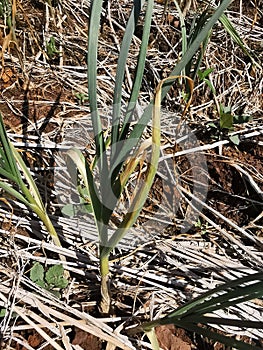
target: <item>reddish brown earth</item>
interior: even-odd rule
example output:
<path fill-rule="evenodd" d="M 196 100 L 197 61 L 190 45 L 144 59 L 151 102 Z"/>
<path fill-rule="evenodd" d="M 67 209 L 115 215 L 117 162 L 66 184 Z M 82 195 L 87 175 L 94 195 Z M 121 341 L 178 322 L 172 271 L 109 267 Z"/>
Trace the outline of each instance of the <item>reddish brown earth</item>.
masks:
<path fill-rule="evenodd" d="M 59 143 L 63 136 L 63 122 L 75 115 L 76 111 L 64 108 L 66 103 L 77 105 L 77 100 L 70 85 L 57 76 L 57 72 L 51 66 L 58 64 L 57 57 L 47 63 L 51 65 L 44 73 L 30 70 L 25 73 L 18 64 L 14 64 L 11 59 L 6 57 L 0 81 L 0 91 L 5 95 L 1 102 L 1 112 L 4 118 L 5 124 L 9 132 L 24 135 L 36 135 L 40 137 L 45 134 L 51 133 L 51 141 Z M 256 178 L 256 173 L 263 175 L 263 136 L 242 142 L 237 146 L 230 144 L 224 146 L 220 156 L 218 149 L 209 150 L 206 154 L 210 179 L 210 186 L 207 200 L 212 204 L 213 208 L 242 227 L 248 226 L 262 211 L 262 204 L 252 205 L 250 199 L 262 203 L 262 199 L 240 171 L 234 165 L 238 165 L 254 174 L 259 188 L 263 191 L 263 180 Z M 224 345 L 212 342 L 172 326 L 162 326 L 155 329 L 160 346 L 165 350 L 229 350 Z M 18 4 L 18 13 L 17 28 L 20 34 L 26 27 L 31 33 L 35 32 L 36 41 L 34 45 L 25 44 L 25 55 L 31 63 L 34 56 L 42 44 L 40 36 L 44 19 L 44 4 L 40 2 L 25 1 Z M 100 350 L 105 348 L 105 344 L 99 339 L 94 336 L 73 327 L 68 336 L 73 345 L 78 345 L 85 350 Z M 46 164 L 53 165 L 53 160 L 48 158 L 47 153 L 43 151 L 38 154 L 23 151 L 25 159 L 30 166 L 42 166 Z M 73 56 L 70 47 L 66 47 L 64 64 L 85 65 L 85 60 L 80 49 L 76 49 Z M 27 340 L 32 348 L 37 349 L 44 342 L 42 337 L 34 330 L 22 331 L 20 336 Z M 170 24 L 164 27 L 164 34 L 172 45 L 176 43 L 177 37 L 172 35 L 171 25 L 176 30 L 179 22 L 173 17 L 169 17 Z M 247 5 L 243 3 L 243 14 L 260 22 L 262 18 L 249 1 Z M 1 221 L 1 228 L 30 236 L 30 232 L 23 228 L 13 226 L 11 222 Z M 153 44 L 163 55 L 171 49 L 166 42 L 161 40 Z M 114 45 L 112 34 L 108 34 L 108 24 L 106 23 L 101 35 L 109 44 Z M 257 227 L 252 227 L 251 231 L 258 236 L 262 236 L 263 217 L 257 221 Z M 156 86 L 157 77 L 149 70 L 148 83 L 152 91 Z M 199 140 L 202 144 L 213 143 L 212 138 L 204 132 L 200 134 Z M 177 161 L 183 171 L 188 165 L 187 160 L 181 156 Z M 255 123 L 252 123 L 253 128 L 257 122 L 262 125 L 262 114 L 258 112 L 254 116 Z M 74 17 L 68 11 L 69 25 L 70 30 L 75 27 Z M 39 120 L 43 120 L 40 126 L 33 132 L 27 129 Z M 160 78 L 167 76 L 167 67 L 158 68 Z M 17 50 L 11 42 L 10 47 L 10 54 L 17 58 Z M 99 54 L 101 60 L 108 56 L 108 51 L 102 49 Z M 11 344 L 15 350 L 25 350 L 26 348 L 18 344 Z M 152 192 L 160 192 L 161 188 L 156 181 Z M 202 101 L 205 97 L 201 94 L 195 97 L 195 103 Z M 238 11 L 240 2 L 235 0 L 232 9 Z M 0 261 L 8 266 L 12 266 L 15 261 Z M 4 41 L 4 33 L 0 35 L 0 46 Z M 87 39 L 76 38 L 80 45 Z M 172 228 L 169 234 L 176 235 L 176 228 Z M 215 222 L 227 226 L 215 217 Z M 194 228 L 190 234 L 198 232 L 198 228 Z M 254 343 L 251 339 L 243 338 L 249 343 Z M 52 191 L 52 178 L 48 186 Z M 18 37 L 18 41 L 22 42 L 24 36 Z M 51 346 L 46 346 L 44 350 L 51 350 Z M 105 70 L 101 68 L 101 74 L 105 74 Z M 34 26 L 30 23 L 35 17 Z M 151 202 L 147 209 L 152 210 Z M 258 100 L 262 100 L 262 96 L 258 96 Z M 198 125 L 198 120 L 192 124 Z M 55 25 L 51 23 L 51 30 Z M 87 27 L 82 29 L 87 32 Z M 80 296 L 80 302 L 84 301 Z M 131 304 L 134 299 L 130 298 Z"/>

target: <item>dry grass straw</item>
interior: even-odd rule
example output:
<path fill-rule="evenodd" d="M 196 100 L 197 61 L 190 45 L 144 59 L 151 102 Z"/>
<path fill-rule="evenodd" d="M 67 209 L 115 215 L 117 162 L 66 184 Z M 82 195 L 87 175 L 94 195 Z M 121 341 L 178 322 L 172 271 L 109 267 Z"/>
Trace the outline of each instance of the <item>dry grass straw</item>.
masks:
<path fill-rule="evenodd" d="M 0 103 L 10 127 L 10 135 L 15 145 L 26 151 L 34 160 L 40 151 L 44 161 L 40 167 L 35 161 L 32 169 L 37 177 L 41 178 L 43 169 L 53 170 L 53 165 L 49 161 L 55 148 L 66 149 L 66 145 L 58 145 L 55 138 L 59 135 L 63 142 L 64 135 L 74 124 L 86 119 L 89 106 L 80 104 L 74 93 L 87 94 L 85 56 L 90 1 L 76 2 L 67 0 L 52 10 L 46 3 L 41 10 L 26 0 L 19 4 L 17 10 L 27 28 L 17 26 L 16 34 L 22 44 L 24 67 L 21 67 L 19 59 L 14 51 L 4 54 L 6 67 L 12 67 L 15 79 L 2 86 Z M 117 256 L 111 264 L 114 277 L 114 289 L 121 291 L 133 304 L 116 300 L 116 307 L 129 309 L 134 316 L 160 317 L 171 311 L 182 302 L 212 288 L 223 281 L 256 272 L 262 265 L 262 218 L 249 219 L 244 226 L 238 225 L 223 213 L 211 201 L 206 203 L 206 211 L 201 215 L 207 223 L 204 236 L 198 231 L 192 235 L 183 234 L 171 236 L 167 233 L 163 236 L 153 234 L 152 227 L 137 225 L 120 245 L 116 251 Z M 0 214 L 2 219 L 0 258 L 0 293 L 1 307 L 8 305 L 7 315 L 1 319 L 0 326 L 4 343 L 16 342 L 30 349 L 27 339 L 21 339 L 21 330 L 33 328 L 54 348 L 70 348 L 67 331 L 75 326 L 99 337 L 123 349 L 146 348 L 145 344 L 115 333 L 106 320 L 100 321 L 81 311 L 82 300 L 74 307 L 64 304 L 48 293 L 34 286 L 23 273 L 35 260 L 50 266 L 58 262 L 55 258 L 46 258 L 41 252 L 51 256 L 61 253 L 70 259 L 64 266 L 76 276 L 67 292 L 67 301 L 73 301 L 75 296 L 95 285 L 98 272 L 97 243 L 95 227 L 91 219 L 84 226 L 79 220 L 53 216 L 58 230 L 69 244 L 69 248 L 60 248 L 40 240 L 47 235 L 35 217 L 17 203 L 8 198 L 8 203 L 1 202 Z M 262 144 L 262 72 L 251 65 L 233 44 L 219 25 L 212 39 L 205 57 L 205 67 L 215 67 L 211 77 L 217 93 L 216 99 L 232 106 L 234 112 L 241 111 L 255 116 L 253 120 L 234 131 L 256 146 Z M 179 30 L 172 24 L 162 22 L 162 6 L 157 4 L 153 21 L 155 31 L 161 39 L 150 47 L 146 67 L 148 79 L 144 81 L 141 103 L 147 102 L 159 80 L 166 76 L 180 52 Z M 123 27 L 130 1 L 112 4 L 109 16 L 109 23 L 105 22 L 101 35 L 101 46 L 107 48 L 99 52 L 99 67 L 100 71 L 98 93 L 101 105 L 111 104 L 118 45 L 123 34 Z M 262 32 L 259 23 L 253 16 L 256 10 L 249 1 L 251 12 L 245 14 L 236 6 L 229 16 L 246 42 L 256 48 L 261 59 L 260 43 Z M 184 151 L 178 150 L 172 156 L 169 150 L 174 147 L 175 140 L 168 119 L 167 129 L 163 130 L 162 163 L 174 157 L 180 166 L 181 157 L 187 153 L 201 151 L 221 161 L 217 153 L 217 147 L 229 148 L 229 140 L 202 142 L 201 148 Z M 195 87 L 195 100 L 191 109 L 190 122 L 193 128 L 217 119 L 214 109 L 215 102 L 202 84 Z M 242 160 L 238 162 L 229 155 L 224 158 L 247 182 L 262 197 L 262 175 L 257 169 Z M 230 310 L 233 317 L 252 315 L 254 320 L 262 320 L 262 301 L 256 300 Z M 50 63 L 43 51 L 47 42 L 53 36 L 56 40 L 58 50 L 63 54 Z M 129 77 L 133 76 L 133 55 L 129 55 L 127 70 L 127 80 L 123 86 L 124 98 L 130 91 Z M 168 109 L 178 110 L 181 97 L 172 91 L 165 102 Z M 262 338 L 262 332 L 255 330 L 239 330 L 221 327 L 223 331 L 244 334 L 254 338 Z M 173 218 L 173 230 L 182 225 L 181 215 Z M 54 214 L 57 208 L 52 201 L 55 194 L 52 189 L 45 198 L 50 198 Z M 188 198 L 191 194 L 186 186 L 181 186 L 182 197 Z M 140 37 L 134 37 L 134 56 L 138 52 Z M 20 315 L 22 322 L 18 325 L 11 315 L 13 311 Z M 47 19 L 43 36 L 40 28 L 40 18 Z M 20 231 L 28 231 L 39 239 L 22 236 Z M 24 125 L 19 117 L 27 124 L 25 136 L 21 137 Z M 48 123 L 53 127 L 47 130 L 46 116 L 50 111 Z M 28 104 L 28 114 L 22 107 L 26 100 Z M 176 17 L 176 10 L 171 6 L 170 14 Z M 58 90 L 62 92 L 60 99 L 56 102 Z M 247 196 L 248 203 L 257 204 Z M 34 17 L 36 26 L 29 25 Z M 182 202 L 181 212 L 187 210 Z M 35 110 L 37 121 L 32 118 Z M 125 321 L 116 321 L 121 325 Z"/>
<path fill-rule="evenodd" d="M 69 345 L 69 340 L 67 336 L 62 336 L 68 333 L 62 328 L 65 326 L 75 327 L 84 330 L 84 331 L 125 350 L 131 349 L 135 349 L 127 338 L 119 334 L 115 335 L 112 328 L 107 325 L 103 322 L 94 318 L 88 314 L 79 311 L 70 307 L 68 304 L 66 309 L 64 303 L 44 297 L 25 291 L 17 286 L 15 289 L 15 297 L 12 296 L 12 305 L 10 305 L 10 312 L 14 312 L 23 319 L 25 326 L 12 329 L 13 339 L 20 343 L 15 332 L 20 329 L 35 329 L 37 333 L 41 335 L 46 342 L 48 344 L 59 350 L 63 349 L 56 340 L 59 338 L 67 349 Z M 3 285 L 0 288 L 0 300 L 6 305 L 11 301 L 4 296 L 12 294 L 10 287 Z M 30 309 L 25 309 L 26 305 L 37 309 L 37 313 L 36 313 Z M 56 336 L 55 340 L 50 336 L 44 328 L 50 331 L 52 334 Z M 18 300 L 22 307 L 17 305 Z M 50 319 L 50 321 L 47 320 L 47 314 Z"/>

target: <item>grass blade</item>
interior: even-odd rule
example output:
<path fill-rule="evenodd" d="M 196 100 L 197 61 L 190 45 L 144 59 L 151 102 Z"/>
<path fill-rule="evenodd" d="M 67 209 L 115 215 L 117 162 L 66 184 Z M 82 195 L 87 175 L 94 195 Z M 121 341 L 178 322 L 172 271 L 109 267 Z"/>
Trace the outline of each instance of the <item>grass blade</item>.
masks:
<path fill-rule="evenodd" d="M 186 53 L 183 56 L 181 60 L 175 67 L 170 76 L 176 76 L 180 75 L 182 71 L 198 50 L 202 42 L 206 39 L 207 35 L 217 21 L 232 1 L 233 0 L 223 0 L 217 8 L 209 20 L 202 29 L 199 34 L 188 48 Z M 153 103 L 151 102 L 149 106 L 145 109 L 143 114 L 138 122 L 134 127 L 131 133 L 129 140 L 129 148 L 131 149 L 136 146 L 142 135 L 142 134 L 152 115 Z M 127 149 L 122 148 L 119 153 L 112 167 L 114 168 L 120 164 L 121 159 L 124 159 L 128 157 Z M 173 82 L 172 78 L 171 81 L 166 83 L 163 87 L 162 92 L 162 99 L 164 98 L 170 89 Z"/>
<path fill-rule="evenodd" d="M 20 183 L 19 184 L 21 188 L 22 191 L 27 198 L 29 202 L 36 202 L 37 206 L 43 210 L 44 210 L 44 205 L 41 198 L 40 194 L 34 180 L 33 179 L 28 169 L 19 153 L 11 143 L 10 145 L 10 149 L 26 180 L 29 186 L 29 190 L 22 179 Z"/>
<path fill-rule="evenodd" d="M 18 178 L 14 177 L 14 175 L 9 172 L 11 171 L 8 171 L 2 167 L 2 166 L 1 164 L 0 171 L 0 175 L 16 183 L 17 183 L 17 179 Z"/>
<path fill-rule="evenodd" d="M 99 174 L 100 192 L 102 197 L 101 202 L 104 203 L 107 199 L 107 195 L 110 184 L 109 181 L 109 172 L 106 154 L 106 147 L 102 129 L 101 120 L 98 112 L 97 97 L 97 59 L 98 43 L 100 24 L 100 20 L 103 7 L 103 0 L 97 0 L 92 2 L 92 6 L 91 11 L 89 27 L 88 52 L 87 58 L 88 72 L 88 85 L 91 116 L 96 147 L 96 153 L 97 165 L 99 169 Z M 98 200 L 96 203 L 96 209 L 102 211 L 95 217 L 99 218 L 103 218 L 107 215 L 102 204 L 98 209 Z M 100 220 L 97 223 L 98 228 L 100 228 Z M 104 227 L 99 230 L 101 235 Z"/>
<path fill-rule="evenodd" d="M 157 171 L 160 149 L 160 125 L 161 103 L 162 87 L 164 83 L 171 79 L 174 80 L 182 77 L 180 76 L 172 76 L 165 79 L 161 80 L 157 87 L 154 105 L 152 121 L 152 143 L 151 141 L 152 151 L 149 163 L 146 177 L 144 183 L 140 189 L 136 193 L 134 199 L 131 204 L 128 212 L 119 226 L 110 239 L 108 243 L 107 247 L 103 247 L 101 254 L 103 257 L 108 256 L 111 251 L 125 235 L 128 229 L 133 225 L 137 218 L 145 202 L 154 180 L 155 175 Z M 192 93 L 193 89 L 193 85 L 190 84 L 191 88 L 191 96 L 185 109 L 184 113 L 189 106 L 191 102 Z M 188 78 L 189 82 L 192 80 Z"/>
<path fill-rule="evenodd" d="M 1 188 L 6 192 L 8 193 L 13 197 L 19 200 L 20 202 L 25 204 L 25 205 L 29 206 L 29 203 L 22 194 L 17 191 L 12 187 L 6 183 L 2 181 L 0 181 L 0 188 Z"/>
<path fill-rule="evenodd" d="M 171 73 L 170 76 L 176 76 L 180 75 L 182 71 L 187 64 L 198 50 L 202 42 L 204 42 L 209 32 L 212 28 L 232 1 L 233 0 L 223 0 L 217 8 L 211 17 L 191 44 L 188 48 L 186 53 L 183 56 L 180 62 L 176 65 L 174 69 Z M 171 81 L 164 85 L 162 96 L 162 100 L 168 92 L 170 88 L 173 83 L 173 81 Z"/>
<path fill-rule="evenodd" d="M 3 162 L 5 172 L 6 171 L 10 173 L 15 180 L 16 183 L 20 183 L 21 179 L 21 177 L 20 172 L 19 172 L 14 158 L 12 152 L 10 148 L 10 144 L 4 125 L 3 119 L 1 113 L 0 114 L 0 139 L 2 147 L 1 151 L 1 155 Z"/>
<path fill-rule="evenodd" d="M 54 227 L 47 214 L 37 187 L 30 173 L 18 151 L 15 148 L 8 139 L 1 114 L 0 115 L 0 139 L 2 147 L 0 154 L 1 158 L 1 164 L 7 167 L 0 169 L 0 174 L 7 177 L 7 179 L 14 181 L 18 186 L 21 193 L 16 190 L 6 183 L 0 180 L 0 187 L 4 189 L 8 193 L 26 205 L 37 214 L 41 221 L 43 222 L 56 245 L 61 246 L 60 240 Z M 20 176 L 22 171 L 25 180 Z M 65 260 L 63 256 L 60 259 Z M 27 186 L 28 183 L 29 189 Z"/>
<path fill-rule="evenodd" d="M 258 321 L 242 320 L 231 319 L 219 317 L 202 316 L 198 316 L 198 317 L 192 319 L 192 322 L 204 324 L 209 325 L 207 324 L 226 325 L 233 327 L 246 328 L 263 329 L 263 322 Z"/>
<path fill-rule="evenodd" d="M 3 119 L 0 113 L 0 135 L 2 147 L 0 154 L 2 158 L 2 164 L 4 167 L 0 170 L 0 174 L 1 174 L 17 184 L 23 193 L 29 203 L 34 201 L 33 197 L 28 189 L 25 184 L 17 165 L 18 162 L 28 182 L 32 186 L 32 190 L 37 190 L 36 186 L 32 178 L 21 157 L 18 152 L 9 141 L 4 125 Z M 39 200 L 40 196 L 36 199 Z M 17 194 L 15 197 L 18 198 Z M 42 203 L 41 200 L 40 198 L 40 203 Z M 15 192 L 19 193 L 14 190 Z"/>
<path fill-rule="evenodd" d="M 121 126 L 121 106 L 122 86 L 124 78 L 125 70 L 128 54 L 135 29 L 141 10 L 144 4 L 144 1 L 135 1 L 126 28 L 122 43 L 118 61 L 113 104 L 113 117 L 111 135 L 112 140 L 111 149 L 111 166 L 123 146 L 123 142 L 117 143 L 126 137 L 126 134 L 129 130 L 129 126 L 128 122 L 131 116 L 139 94 L 142 77 L 140 74 L 142 75 L 144 68 L 146 53 L 143 56 L 142 52 L 147 50 L 148 40 L 145 48 L 145 38 L 142 40 L 136 74 L 134 82 L 126 115 Z M 112 197 L 112 202 L 116 202 L 111 204 L 111 208 L 115 206 L 120 194 L 121 188 L 116 180 L 120 170 L 122 168 L 123 162 L 119 162 L 116 168 L 111 167 L 110 174 L 110 180 L 111 186 L 114 186 L 116 194 L 115 199 Z M 145 19 L 144 32 L 148 29 L 149 11 L 150 5 L 154 2 L 151 0 L 148 3 Z M 135 101 L 132 104 L 131 101 Z M 127 111 L 130 110 L 129 113 Z"/>
<path fill-rule="evenodd" d="M 136 70 L 134 81 L 130 98 L 126 111 L 121 130 L 119 137 L 119 142 L 125 139 L 130 129 L 130 122 L 133 115 L 134 109 L 136 106 L 137 100 L 139 95 L 144 71 L 149 39 L 151 24 L 153 8 L 154 4 L 154 0 L 149 0 L 147 6 L 144 23 L 142 39 Z M 114 182 L 118 176 L 121 168 L 122 168 L 123 162 L 122 162 L 117 165 L 117 168 L 112 168 L 111 170 L 112 174 L 111 179 L 112 187 L 113 185 L 116 189 L 114 191 L 117 195 L 118 198 L 122 190 L 122 186 L 118 184 L 119 180 L 115 183 Z M 132 148 L 129 149 L 129 143 L 125 143 L 121 142 L 121 147 L 117 150 L 115 150 L 115 154 L 112 160 L 114 163 L 114 158 L 118 155 L 121 148 L 123 147 L 127 149 L 128 153 Z"/>
<path fill-rule="evenodd" d="M 145 65 L 146 57 L 148 46 L 150 31 L 154 4 L 154 0 L 149 0 L 147 6 L 144 23 L 142 39 L 141 44 L 136 70 L 136 74 L 134 82 L 129 103 L 127 108 L 125 117 L 120 135 L 120 139 L 124 139 L 126 136 L 129 129 L 129 122 L 133 114 L 134 109 L 139 96 Z"/>
<path fill-rule="evenodd" d="M 227 15 L 223 14 L 219 19 L 220 21 L 223 25 L 225 29 L 229 34 L 234 42 L 241 48 L 244 53 L 245 54 L 250 58 L 252 62 L 261 68 L 255 61 L 251 53 L 247 47 L 231 22 L 228 18 Z"/>
<path fill-rule="evenodd" d="M 236 279 L 219 286 L 182 306 L 166 317 L 153 321 L 142 324 L 142 325 L 130 330 L 131 335 L 141 331 L 149 332 L 150 329 L 159 325 L 174 324 L 189 331 L 198 333 L 213 340 L 221 342 L 227 345 L 241 350 L 260 349 L 259 347 L 253 346 L 212 331 L 199 324 L 207 326 L 213 324 L 226 325 L 234 327 L 263 329 L 263 322 L 244 320 L 229 319 L 207 315 L 203 315 L 205 313 L 225 308 L 231 306 L 235 306 L 239 303 L 256 298 L 262 297 L 263 293 L 263 273 L 261 272 L 255 274 Z M 215 294 L 223 291 L 227 293 L 213 298 Z M 242 287 L 243 283 L 248 283 L 248 285 Z"/>
<path fill-rule="evenodd" d="M 205 299 L 210 299 L 214 295 L 219 292 L 224 291 L 231 288 L 236 288 L 245 283 L 248 283 L 256 281 L 263 281 L 263 272 L 261 272 L 254 274 L 250 275 L 230 281 L 219 286 L 203 294 L 191 301 L 178 308 L 176 311 L 168 315 L 168 317 L 178 316 L 181 315 L 181 316 L 186 313 L 190 312 L 190 310 L 194 310 L 199 305 L 205 302 L 207 300 Z"/>
<path fill-rule="evenodd" d="M 249 300 L 262 297 L 263 293 L 263 273 L 262 272 L 236 279 L 232 281 L 225 283 L 193 300 L 180 307 L 174 312 L 160 319 L 145 323 L 141 327 L 137 327 L 132 331 L 141 328 L 147 331 L 151 328 L 160 325 L 171 324 L 171 323 L 189 330 L 193 329 L 190 327 L 197 327 L 197 332 L 201 334 L 204 329 L 196 326 L 198 323 L 207 324 L 224 324 L 234 326 L 245 327 L 245 325 L 257 328 L 263 328 L 263 323 L 247 320 L 239 320 L 223 319 L 204 314 L 205 313 L 226 308 L 230 306 L 235 306 L 240 303 Z M 227 292 L 223 295 L 217 296 L 214 299 L 213 296 L 222 291 Z M 250 283 L 244 287 L 241 286 L 245 283 Z M 216 339 L 212 337 L 214 333 L 212 333 L 211 338 Z"/>
<path fill-rule="evenodd" d="M 97 98 L 97 61 L 98 41 L 100 25 L 100 21 L 103 5 L 103 0 L 97 0 L 92 2 L 91 15 L 90 14 L 89 32 L 88 47 L 87 62 L 88 70 L 87 74 L 88 80 L 89 102 L 90 104 L 91 116 L 94 134 L 95 134 L 96 152 L 98 159 L 102 160 L 101 156 L 104 152 L 105 148 L 102 130 L 101 122 L 98 111 Z M 103 167 L 103 164 L 100 165 Z"/>
<path fill-rule="evenodd" d="M 188 45 L 187 42 L 187 36 L 185 23 L 183 14 L 179 5 L 178 6 L 178 2 L 175 0 L 174 1 L 174 3 L 178 12 L 180 23 L 182 39 L 182 55 L 184 55 L 186 53 Z M 182 72 L 183 75 L 185 75 L 185 69 L 183 69 Z"/>
<path fill-rule="evenodd" d="M 212 29 L 210 29 L 203 41 L 200 45 L 200 49 L 197 52 L 198 54 L 196 59 L 195 62 L 191 61 L 187 64 L 186 69 L 186 74 L 194 80 L 195 80 L 196 76 L 201 64 L 205 51 L 209 41 L 211 35 Z M 189 45 L 193 42 L 200 32 L 209 19 L 210 13 L 212 11 L 206 10 L 197 18 L 195 19 L 194 20 L 192 24 L 193 28 L 190 32 L 188 45 Z"/>
<path fill-rule="evenodd" d="M 113 103 L 113 109 L 112 132 L 112 159 L 114 158 L 116 151 L 116 144 L 119 139 L 120 116 L 121 106 L 122 86 L 124 78 L 126 64 L 127 58 L 133 35 L 139 16 L 142 7 L 145 1 L 134 1 L 134 5 L 129 18 L 126 28 L 122 43 L 121 49 L 119 55 L 117 66 L 116 80 L 115 85 Z"/>
<path fill-rule="evenodd" d="M 256 346 L 245 343 L 242 341 L 237 340 L 221 334 L 217 333 L 205 328 L 192 323 L 191 324 L 187 323 L 180 323 L 180 325 L 177 324 L 178 327 L 181 327 L 191 332 L 197 333 L 212 340 L 217 341 L 221 343 L 234 349 L 245 350 L 258 350 L 263 349 Z"/>
<path fill-rule="evenodd" d="M 202 314 L 214 311 L 219 309 L 223 309 L 228 307 L 234 305 L 256 298 L 261 298 L 263 295 L 263 282 L 259 282 L 243 287 L 239 286 L 233 290 L 227 292 L 222 295 L 214 297 L 210 300 L 203 303 L 193 309 L 191 313 L 187 313 L 184 317 L 189 317 L 193 314 Z"/>

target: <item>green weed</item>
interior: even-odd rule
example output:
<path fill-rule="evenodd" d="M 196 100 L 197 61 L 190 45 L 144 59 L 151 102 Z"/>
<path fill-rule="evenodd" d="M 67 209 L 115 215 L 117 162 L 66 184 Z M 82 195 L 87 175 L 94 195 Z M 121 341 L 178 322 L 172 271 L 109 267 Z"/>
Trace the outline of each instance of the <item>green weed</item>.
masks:
<path fill-rule="evenodd" d="M 56 289 L 62 289 L 66 288 L 68 284 L 68 280 L 64 277 L 64 269 L 62 265 L 56 265 L 52 266 L 45 272 L 44 266 L 37 262 L 36 261 L 30 271 L 30 279 L 38 285 L 43 288 L 47 290 L 58 297 L 61 297 L 60 292 Z"/>

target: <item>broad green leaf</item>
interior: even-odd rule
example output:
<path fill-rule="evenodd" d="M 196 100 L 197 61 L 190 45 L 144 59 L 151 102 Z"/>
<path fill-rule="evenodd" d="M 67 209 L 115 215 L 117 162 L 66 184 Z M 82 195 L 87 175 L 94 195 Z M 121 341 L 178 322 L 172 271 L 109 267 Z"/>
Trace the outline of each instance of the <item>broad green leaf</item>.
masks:
<path fill-rule="evenodd" d="M 62 289 L 66 288 L 68 285 L 68 280 L 66 278 L 62 277 L 58 279 L 57 282 L 56 287 Z"/>
<path fill-rule="evenodd" d="M 59 265 L 55 265 L 50 267 L 47 271 L 45 275 L 45 279 L 50 288 L 52 286 L 59 288 L 64 288 L 68 285 L 68 281 L 63 277 L 64 271 L 64 269 L 62 265 L 60 263 Z"/>
<path fill-rule="evenodd" d="M 72 217 L 76 216 L 79 213 L 93 213 L 93 210 L 91 205 L 83 202 L 82 204 L 66 204 L 61 210 L 62 213 L 67 216 Z"/>
<path fill-rule="evenodd" d="M 0 310 L 0 317 L 4 317 L 6 314 L 6 309 L 2 308 Z"/>
<path fill-rule="evenodd" d="M 30 271 L 30 278 L 33 282 L 42 281 L 44 282 L 44 268 L 39 262 L 35 262 L 33 266 Z"/>
<path fill-rule="evenodd" d="M 240 141 L 240 139 L 238 135 L 229 135 L 229 138 L 232 143 L 237 146 L 239 145 Z"/>
<path fill-rule="evenodd" d="M 59 299 L 60 297 L 61 299 L 61 293 L 59 291 L 50 289 L 47 289 L 49 293 L 50 293 Z"/>
<path fill-rule="evenodd" d="M 63 206 L 61 210 L 62 214 L 70 217 L 74 217 L 78 212 L 76 205 L 72 204 L 67 204 Z"/>
<path fill-rule="evenodd" d="M 251 116 L 249 115 L 233 115 L 233 123 L 236 124 L 241 124 L 249 122 L 251 120 Z"/>
<path fill-rule="evenodd" d="M 46 289 L 47 286 L 46 285 L 45 281 L 41 280 L 36 280 L 35 283 L 42 288 Z"/>
<path fill-rule="evenodd" d="M 233 130 L 233 117 L 232 113 L 221 113 L 220 116 L 220 128 L 223 129 Z"/>

